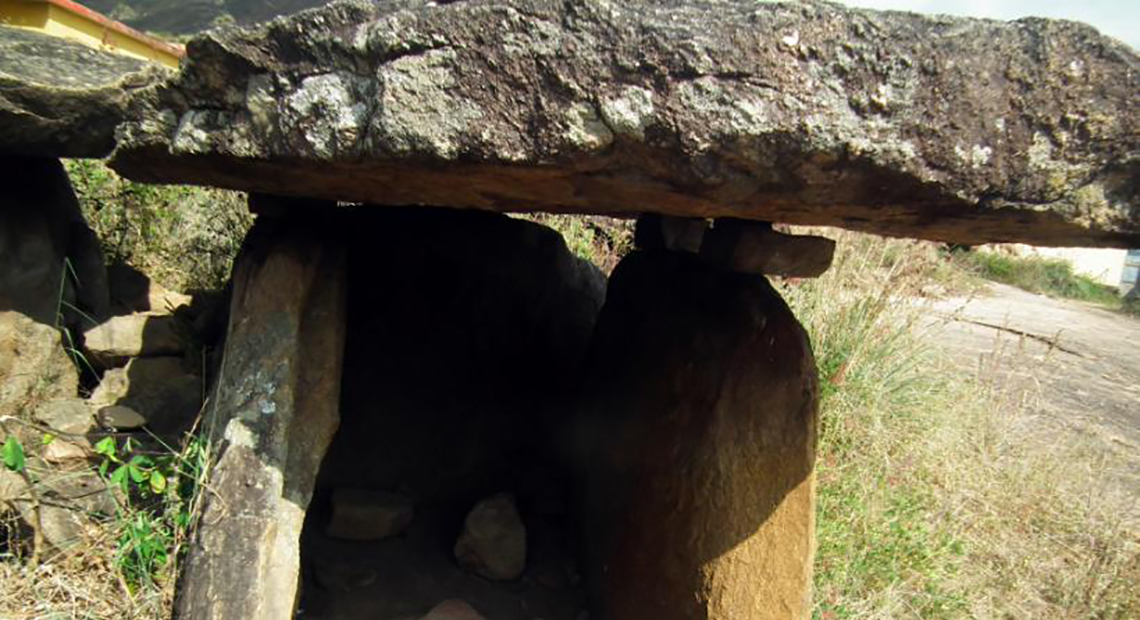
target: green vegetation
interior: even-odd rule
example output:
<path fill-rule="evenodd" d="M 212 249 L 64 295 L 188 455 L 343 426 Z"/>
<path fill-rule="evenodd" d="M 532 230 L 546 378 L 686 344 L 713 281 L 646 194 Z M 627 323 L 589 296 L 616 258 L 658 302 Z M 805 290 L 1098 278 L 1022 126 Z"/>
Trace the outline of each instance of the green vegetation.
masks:
<path fill-rule="evenodd" d="M 179 557 L 194 521 L 209 459 L 204 439 L 189 435 L 182 450 L 177 451 L 159 442 L 157 451 L 145 451 L 129 437 L 121 444 L 113 437 L 106 437 L 95 445 L 95 452 L 103 458 L 98 468 L 100 475 L 112 486 L 120 489 L 125 500 L 118 517 L 117 564 L 123 578 L 133 591 L 145 588 L 160 591 L 166 586 L 172 587 L 175 576 L 175 564 L 171 559 Z"/>
<path fill-rule="evenodd" d="M 987 251 L 959 251 L 953 253 L 954 262 L 984 278 L 1018 287 L 1030 292 L 1083 301 L 1118 309 L 1122 307 L 1122 301 L 1116 289 L 1102 284 L 1086 276 L 1074 273 L 1072 266 L 1067 260 L 1032 256 L 1019 256 Z"/>
<path fill-rule="evenodd" d="M 1096 459 L 1079 445 L 1027 436 L 1022 401 L 999 386 L 949 368 L 930 348 L 921 324 L 921 297 L 932 288 L 958 288 L 962 280 L 930 244 L 842 233 L 834 266 L 820 279 L 783 283 L 780 288 L 811 335 L 822 383 L 820 436 L 817 462 L 818 508 L 814 619 L 825 620 L 883 618 L 1130 618 L 1140 615 L 1140 600 L 1133 585 L 1140 580 L 1140 537 L 1100 481 Z"/>
<path fill-rule="evenodd" d="M 83 214 L 102 242 L 108 263 L 128 263 L 168 288 L 180 291 L 221 288 L 228 278 L 232 262 L 253 219 L 246 206 L 244 194 L 217 189 L 179 186 L 164 186 L 135 183 L 120 177 L 100 160 L 68 160 L 66 167 L 79 198 Z"/>
<path fill-rule="evenodd" d="M 16 436 L 10 434 L 5 441 L 2 448 L 0 448 L 0 459 L 7 468 L 14 472 L 23 472 L 25 463 L 25 453 L 22 444 Z"/>
<path fill-rule="evenodd" d="M 82 468 L 52 465 L 28 454 L 11 423 L 24 427 L 26 436 L 39 428 L 25 420 L 6 418 L 3 427 L 8 435 L 0 452 L 5 467 L 22 475 L 29 485 L 30 510 L 41 525 L 44 491 L 95 474 L 114 497 L 115 515 L 88 515 L 92 520 L 83 541 L 66 549 L 43 552 L 41 538 L 36 535 L 31 555 L 25 556 L 29 540 L 21 540 L 10 519 L 0 524 L 6 538 L 0 564 L 0 617 L 42 617 L 18 615 L 34 608 L 57 617 L 153 619 L 170 615 L 178 564 L 199 512 L 209 459 L 209 448 L 202 439 L 188 434 L 180 449 L 171 448 L 154 437 L 118 439 L 110 434 L 93 445 L 97 464 Z M 84 512 L 83 504 L 62 497 L 51 500 L 53 506 Z M 43 447 L 61 439 L 51 434 L 43 434 Z"/>
<path fill-rule="evenodd" d="M 518 216 L 553 228 L 563 236 L 569 250 L 578 257 L 592 262 L 607 274 L 611 272 L 621 258 L 633 248 L 633 220 L 596 216 L 565 215 L 537 213 Z"/>

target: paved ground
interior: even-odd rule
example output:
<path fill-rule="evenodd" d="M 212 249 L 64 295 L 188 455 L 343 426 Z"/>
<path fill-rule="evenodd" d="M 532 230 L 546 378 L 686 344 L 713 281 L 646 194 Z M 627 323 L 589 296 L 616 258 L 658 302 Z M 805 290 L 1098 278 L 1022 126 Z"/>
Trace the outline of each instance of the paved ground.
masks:
<path fill-rule="evenodd" d="M 1088 439 L 1091 448 L 1104 456 L 1105 468 L 1110 469 L 1112 477 L 1140 506 L 1140 320 L 1083 303 L 1049 298 L 999 284 L 991 284 L 986 291 L 972 298 L 952 298 L 934 302 L 927 320 L 933 343 L 947 351 L 957 366 L 976 372 L 999 387 L 1016 394 L 1040 423 L 1053 427 L 1058 439 Z"/>

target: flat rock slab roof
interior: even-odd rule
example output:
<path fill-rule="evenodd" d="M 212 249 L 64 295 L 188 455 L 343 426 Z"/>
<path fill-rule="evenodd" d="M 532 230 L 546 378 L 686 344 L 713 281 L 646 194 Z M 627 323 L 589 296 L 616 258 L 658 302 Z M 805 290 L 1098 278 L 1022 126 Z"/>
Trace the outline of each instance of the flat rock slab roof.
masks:
<path fill-rule="evenodd" d="M 251 191 L 381 205 L 423 204 L 495 210 L 615 214 L 650 212 L 693 217 L 731 217 L 844 227 L 886 234 L 968 243 L 1018 241 L 1043 245 L 1140 246 L 1140 60 L 1134 50 L 1079 23 L 1038 19 L 1009 22 L 862 10 L 821 2 L 760 3 L 742 0 L 629 1 L 471 0 L 451 3 L 347 0 L 250 28 L 213 31 L 191 41 L 182 74 L 133 98 L 130 119 L 121 129 L 113 166 L 134 180 L 204 184 Z"/>
<path fill-rule="evenodd" d="M 144 61 L 98 50 L 65 39 L 18 27 L 0 26 L 0 154 L 57 157 L 104 157 L 112 151 L 114 128 L 122 121 L 125 102 L 130 91 L 145 86 L 159 74 Z"/>

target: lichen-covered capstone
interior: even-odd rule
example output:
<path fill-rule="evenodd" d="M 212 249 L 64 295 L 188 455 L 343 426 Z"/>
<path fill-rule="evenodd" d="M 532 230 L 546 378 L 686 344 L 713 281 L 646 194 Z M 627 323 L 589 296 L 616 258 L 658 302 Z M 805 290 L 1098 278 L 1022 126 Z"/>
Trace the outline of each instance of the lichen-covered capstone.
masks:
<path fill-rule="evenodd" d="M 816 1 L 774 3 L 739 0 L 604 1 L 478 0 L 451 3 L 347 0 L 252 28 L 209 31 L 191 42 L 183 72 L 174 80 L 134 97 L 130 122 L 121 127 L 114 167 L 136 180 L 198 183 L 271 193 L 379 204 L 428 204 L 506 211 L 531 210 L 615 214 L 647 212 L 693 217 L 729 217 L 828 225 L 956 242 L 1013 241 L 1062 245 L 1140 245 L 1140 60 L 1134 50 L 1079 23 L 1034 19 L 1009 22 L 862 10 Z"/>
<path fill-rule="evenodd" d="M 0 26 L 0 154 L 47 157 L 104 157 L 112 151 L 115 126 L 123 119 L 124 104 L 130 91 L 152 83 L 163 71 L 144 61 L 98 50 L 61 38 L 17 27 Z"/>

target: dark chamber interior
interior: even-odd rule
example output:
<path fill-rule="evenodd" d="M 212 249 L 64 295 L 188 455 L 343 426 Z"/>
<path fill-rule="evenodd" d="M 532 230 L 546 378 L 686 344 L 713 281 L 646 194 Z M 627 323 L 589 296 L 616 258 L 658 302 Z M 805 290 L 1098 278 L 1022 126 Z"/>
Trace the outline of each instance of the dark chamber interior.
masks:
<path fill-rule="evenodd" d="M 323 462 L 302 537 L 302 618 L 417 619 L 441 601 L 461 598 L 487 618 L 506 620 L 576 620 L 586 609 L 585 585 L 580 570 L 581 530 L 575 510 L 570 419 L 574 389 L 604 295 L 605 278 L 595 267 L 570 255 L 558 234 L 525 221 L 475 212 L 394 210 L 377 220 L 393 233 L 390 239 L 382 229 L 350 233 L 348 326 L 341 400 L 341 426 Z M 467 514 L 479 500 L 505 492 L 513 495 L 526 530 L 526 569 L 518 579 L 495 582 L 471 573 L 456 562 L 454 548 Z M 415 516 L 402 534 L 375 541 L 344 540 L 327 535 L 333 492 L 339 488 L 397 493 L 414 501 Z"/>

